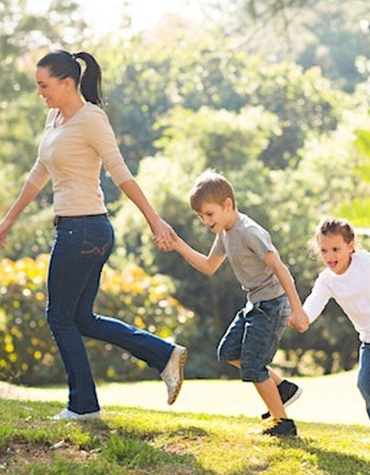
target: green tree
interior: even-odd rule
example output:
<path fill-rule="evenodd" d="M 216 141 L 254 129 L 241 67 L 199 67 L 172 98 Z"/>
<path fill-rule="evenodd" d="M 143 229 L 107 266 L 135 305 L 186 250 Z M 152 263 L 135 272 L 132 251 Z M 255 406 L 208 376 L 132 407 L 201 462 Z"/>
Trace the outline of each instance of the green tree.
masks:
<path fill-rule="evenodd" d="M 216 0 L 205 6 L 206 15 L 213 27 L 237 41 L 248 53 L 267 52 L 270 63 L 279 63 L 287 59 L 308 69 L 315 67 L 319 67 L 323 75 L 334 83 L 336 87 L 351 93 L 363 79 L 356 65 L 357 56 L 366 55 L 369 48 L 368 4 L 363 0 L 337 2 L 318 0 L 273 0 L 269 1 L 237 0 L 230 1 Z"/>
<path fill-rule="evenodd" d="M 362 123 L 365 115 L 356 117 L 358 110 L 350 112 L 348 97 L 340 93 L 334 110 L 339 124 L 335 130 L 320 135 L 316 129 L 307 130 L 304 141 L 292 165 L 278 169 L 267 167 L 263 153 L 269 144 L 282 133 L 278 116 L 260 107 L 247 107 L 239 113 L 203 108 L 196 113 L 178 108 L 160 126 L 167 124 L 163 138 L 158 144 L 163 152 L 141 162 L 138 178 L 159 211 L 189 243 L 202 252 L 207 253 L 213 240 L 212 236 L 196 219 L 187 202 L 187 194 L 196 176 L 206 168 L 216 168 L 224 173 L 234 185 L 240 210 L 245 212 L 268 229 L 283 259 L 291 269 L 302 298 L 307 295 L 319 269 L 319 263 L 308 256 L 307 245 L 321 216 L 339 212 L 339 203 L 349 202 L 370 191 L 356 171 L 356 162 L 360 163 L 360 153 L 356 154 L 352 138 L 357 122 Z M 132 226 L 134 219 L 131 211 L 124 206 L 117 216 L 118 244 L 124 246 L 128 255 L 139 256 L 144 266 L 169 275 L 176 279 L 176 297 L 201 316 L 202 326 L 198 330 L 198 339 L 192 340 L 198 348 L 201 340 L 205 361 L 209 355 L 235 311 L 243 305 L 244 295 L 227 265 L 213 277 L 206 279 L 175 254 L 161 254 L 155 251 L 149 233 L 143 229 L 143 222 Z M 333 340 L 325 340 L 325 333 L 320 335 L 321 323 L 310 331 L 312 338 L 303 338 L 295 332 L 288 333 L 283 346 L 288 359 L 292 348 L 307 356 L 315 354 L 314 341 L 320 341 L 320 347 L 326 347 L 327 359 L 318 359 L 327 371 L 336 367 L 338 361 L 346 367 L 355 364 L 353 340 L 348 340 L 347 363 L 338 356 L 339 343 L 345 334 L 341 334 Z M 228 368 L 208 365 L 202 368 L 203 372 L 212 371 L 232 373 Z M 333 318 L 325 319 L 323 325 L 334 326 L 343 315 L 337 312 Z M 302 82 L 308 91 L 315 91 Z M 316 110 L 307 106 L 306 111 Z M 303 362 L 296 370 L 304 367 Z"/>

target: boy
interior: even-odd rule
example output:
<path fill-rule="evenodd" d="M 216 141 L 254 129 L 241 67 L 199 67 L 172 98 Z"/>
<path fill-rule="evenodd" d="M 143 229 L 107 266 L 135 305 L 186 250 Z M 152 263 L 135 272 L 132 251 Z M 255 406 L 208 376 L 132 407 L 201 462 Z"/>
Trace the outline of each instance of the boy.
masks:
<path fill-rule="evenodd" d="M 247 216 L 237 211 L 233 187 L 222 175 L 213 171 L 207 171 L 199 177 L 190 193 L 190 204 L 205 226 L 217 235 L 208 256 L 196 251 L 178 237 L 172 247 L 198 270 L 204 274 L 211 275 L 215 273 L 227 257 L 236 276 L 247 293 L 249 303 L 238 312 L 218 345 L 218 361 L 226 361 L 241 369 L 241 380 L 253 383 L 268 409 L 262 418 L 266 419 L 262 433 L 271 436 L 281 436 L 298 435 L 294 421 L 286 416 L 285 408 L 300 396 L 302 389 L 293 383 L 283 379 L 268 366 L 272 361 L 288 320 L 298 329 L 306 329 L 307 317 L 304 312 L 292 278 L 287 268 L 281 261 L 267 231 Z"/>

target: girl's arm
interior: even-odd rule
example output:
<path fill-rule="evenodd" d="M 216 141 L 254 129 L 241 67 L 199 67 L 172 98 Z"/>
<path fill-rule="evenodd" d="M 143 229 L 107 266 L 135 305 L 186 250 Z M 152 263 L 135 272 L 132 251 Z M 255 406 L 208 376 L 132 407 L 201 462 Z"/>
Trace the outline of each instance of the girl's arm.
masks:
<path fill-rule="evenodd" d="M 325 280 L 325 275 L 321 273 L 316 280 L 311 291 L 311 292 L 305 300 L 303 306 L 304 311 L 306 312 L 309 318 L 310 324 L 312 324 L 321 314 L 330 299 L 332 295 Z"/>

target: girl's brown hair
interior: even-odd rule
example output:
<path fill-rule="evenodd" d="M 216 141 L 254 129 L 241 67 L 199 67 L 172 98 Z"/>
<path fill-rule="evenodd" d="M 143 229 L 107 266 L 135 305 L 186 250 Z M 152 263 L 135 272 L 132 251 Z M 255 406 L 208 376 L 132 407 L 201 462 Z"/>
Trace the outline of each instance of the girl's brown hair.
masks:
<path fill-rule="evenodd" d="M 343 219 L 339 218 L 326 218 L 321 221 L 317 228 L 316 233 L 316 239 L 320 234 L 326 236 L 332 234 L 337 235 L 341 235 L 344 241 L 348 244 L 353 241 L 354 241 L 355 237 L 355 233 L 353 228 L 349 222 Z"/>
<path fill-rule="evenodd" d="M 340 218 L 329 217 L 322 220 L 319 224 L 316 229 L 315 238 L 309 242 L 308 246 L 311 256 L 320 259 L 320 250 L 318 244 L 318 238 L 320 235 L 327 236 L 332 234 L 335 235 L 341 235 L 344 241 L 348 244 L 355 240 L 355 233 L 353 228 L 348 221 Z"/>

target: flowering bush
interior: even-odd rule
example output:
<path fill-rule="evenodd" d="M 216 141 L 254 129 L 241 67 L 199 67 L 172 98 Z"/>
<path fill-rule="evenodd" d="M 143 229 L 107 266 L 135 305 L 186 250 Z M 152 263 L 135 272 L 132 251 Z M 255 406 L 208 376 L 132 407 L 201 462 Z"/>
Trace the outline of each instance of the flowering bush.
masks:
<path fill-rule="evenodd" d="M 59 383 L 65 380 L 64 372 L 57 348 L 52 338 L 44 315 L 46 303 L 46 279 L 49 255 L 40 255 L 35 259 L 25 258 L 15 262 L 5 258 L 0 263 L 0 379 L 25 384 Z M 181 306 L 178 301 L 171 297 L 169 282 L 162 276 L 151 277 L 142 269 L 130 264 L 121 272 L 106 265 L 102 277 L 101 286 L 96 302 L 96 313 L 119 318 L 128 323 L 155 333 L 157 336 L 182 343 L 190 338 L 190 325 L 194 316 L 192 312 Z M 97 379 L 116 381 L 151 378 L 157 374 L 145 364 L 121 349 L 99 341 L 85 339 L 94 374 Z"/>

